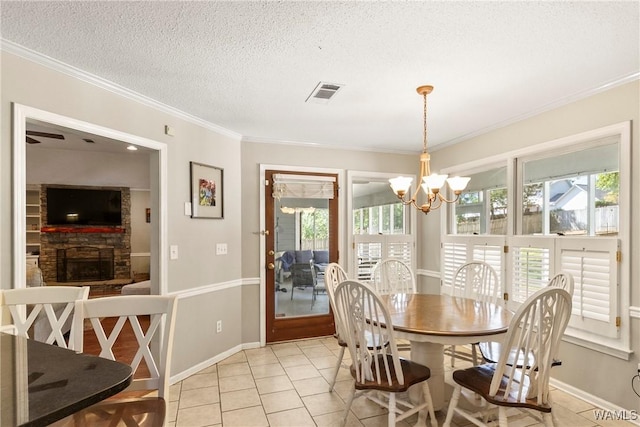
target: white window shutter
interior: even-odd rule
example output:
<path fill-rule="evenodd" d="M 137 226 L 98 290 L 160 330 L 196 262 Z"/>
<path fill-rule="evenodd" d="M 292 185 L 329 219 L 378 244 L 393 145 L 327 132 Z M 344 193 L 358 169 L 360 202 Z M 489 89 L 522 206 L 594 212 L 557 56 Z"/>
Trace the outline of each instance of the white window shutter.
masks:
<path fill-rule="evenodd" d="M 618 329 L 615 321 L 618 314 L 617 288 L 618 284 L 618 265 L 616 259 L 619 243 L 617 239 L 600 238 L 596 239 L 563 238 L 557 240 L 557 252 L 559 271 L 573 275 L 575 285 L 573 299 L 572 315 L 569 325 L 570 327 L 613 338 L 618 337 Z"/>
<path fill-rule="evenodd" d="M 412 235 L 397 234 L 393 235 L 354 235 L 354 243 L 355 249 L 353 270 L 358 281 L 366 281 L 370 280 L 371 271 L 377 262 L 384 259 L 391 258 L 402 260 L 410 266 L 415 272 L 415 259 L 413 239 Z"/>
<path fill-rule="evenodd" d="M 519 304 L 525 301 L 527 298 L 538 290 L 546 286 L 553 270 L 552 259 L 551 255 L 553 251 L 554 239 L 545 237 L 527 237 L 519 236 L 508 238 L 509 248 L 508 260 L 510 267 L 507 268 L 511 273 L 511 279 L 508 281 L 509 305 L 512 309 L 515 304 Z"/>

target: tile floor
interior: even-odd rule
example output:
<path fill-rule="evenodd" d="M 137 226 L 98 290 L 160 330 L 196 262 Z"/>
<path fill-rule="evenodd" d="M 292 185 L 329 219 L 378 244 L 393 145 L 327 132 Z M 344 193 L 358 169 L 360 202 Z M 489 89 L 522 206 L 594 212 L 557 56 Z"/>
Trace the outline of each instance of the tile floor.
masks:
<path fill-rule="evenodd" d="M 333 337 L 312 339 L 269 345 L 264 348 L 242 351 L 172 386 L 168 408 L 168 423 L 169 427 L 230 426 L 340 426 L 346 399 L 352 387 L 348 370 L 344 365 L 339 374 L 335 393 L 328 392 L 328 385 L 340 349 Z M 559 427 L 604 426 L 626 427 L 634 425 L 624 421 L 595 422 L 594 406 L 559 390 L 553 390 L 552 395 Z M 347 422 L 347 426 L 387 426 L 386 411 L 367 399 L 361 397 L 354 400 Z M 510 416 L 510 425 L 519 427 L 540 426 L 531 416 L 515 411 Z M 403 427 L 411 425 L 416 421 L 415 416 L 397 424 Z M 444 420 L 447 411 L 438 411 L 437 415 L 439 426 Z M 470 425 L 464 419 L 456 417 L 454 426 Z M 456 361 L 456 368 L 469 366 L 468 362 Z M 447 365 L 448 382 L 450 382 L 451 369 Z M 445 358 L 445 365 L 449 364 L 449 359 Z"/>

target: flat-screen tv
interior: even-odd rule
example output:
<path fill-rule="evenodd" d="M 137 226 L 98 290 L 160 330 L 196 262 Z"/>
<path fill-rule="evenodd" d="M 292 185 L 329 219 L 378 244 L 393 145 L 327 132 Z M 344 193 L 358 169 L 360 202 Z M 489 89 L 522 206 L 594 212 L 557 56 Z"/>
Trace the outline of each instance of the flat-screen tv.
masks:
<path fill-rule="evenodd" d="M 122 225 L 121 202 L 121 191 L 117 190 L 99 189 L 61 188 L 47 187 L 47 225 L 85 225 L 118 226 Z"/>

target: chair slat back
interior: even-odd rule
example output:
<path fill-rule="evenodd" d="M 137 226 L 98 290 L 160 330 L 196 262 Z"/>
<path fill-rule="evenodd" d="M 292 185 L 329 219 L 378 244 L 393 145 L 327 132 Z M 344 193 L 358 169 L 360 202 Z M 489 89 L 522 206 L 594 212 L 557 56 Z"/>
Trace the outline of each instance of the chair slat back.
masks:
<path fill-rule="evenodd" d="M 569 320 L 571 312 L 571 296 L 567 291 L 558 287 L 545 287 L 530 296 L 519 308 L 512 319 L 505 339 L 495 373 L 491 383 L 489 394 L 495 397 L 501 385 L 506 385 L 505 395 L 517 396 L 519 400 L 525 398 L 535 398 L 538 405 L 548 405 L 549 381 L 549 375 L 553 360 Z M 508 363 L 515 354 L 515 360 L 522 360 L 522 364 Z"/>
<path fill-rule="evenodd" d="M 49 344 L 54 344 L 63 348 L 76 349 L 74 333 L 70 333 L 68 345 L 64 337 L 66 327 L 73 332 L 75 320 L 72 315 L 76 300 L 87 300 L 89 293 L 90 287 L 56 286 L 4 290 L 0 292 L 0 310 L 9 309 L 16 335 L 29 338 L 29 329 L 34 328 L 34 338 Z M 39 336 L 42 329 L 43 337 Z"/>
<path fill-rule="evenodd" d="M 371 380 L 381 385 L 384 378 L 387 385 L 391 385 L 393 378 L 401 384 L 405 383 L 394 335 L 391 319 L 388 310 L 375 290 L 370 285 L 350 280 L 342 282 L 335 291 L 336 303 L 338 314 L 344 326 L 344 339 L 347 343 L 356 372 L 356 381 L 360 383 Z"/>
<path fill-rule="evenodd" d="M 473 261 L 462 265 L 455 271 L 451 285 L 451 294 L 455 296 L 474 299 L 485 302 L 496 303 L 501 299 L 497 273 L 490 265 L 482 261 Z"/>
<path fill-rule="evenodd" d="M 118 360 L 113 350 L 114 346 L 124 335 L 123 331 L 128 323 L 132 330 L 136 341 L 137 349 L 132 361 L 119 360 L 130 364 L 134 373 L 134 379 L 127 390 L 145 390 L 158 389 L 158 395 L 164 399 L 168 393 L 169 385 L 169 371 L 171 360 L 173 337 L 177 304 L 174 296 L 142 295 L 132 295 L 130 296 L 115 296 L 77 302 L 75 313 L 77 324 L 83 324 L 84 319 L 89 319 L 98 341 L 101 349 L 100 356 L 112 360 Z M 84 340 L 84 333 L 81 328 L 76 328 L 76 341 L 79 345 L 79 351 L 83 350 Z M 135 375 L 143 359 L 149 371 L 149 377 L 143 379 L 140 374 Z M 103 324 L 105 318 L 116 318 L 115 326 L 109 331 L 105 330 Z M 142 316 L 149 316 L 149 327 L 145 330 L 140 321 Z M 159 350 L 157 354 L 152 353 L 151 343 L 157 341 L 159 345 Z M 128 334 L 126 339 L 131 339 Z"/>
<path fill-rule="evenodd" d="M 548 286 L 553 287 L 558 287 L 566 290 L 572 297 L 574 292 L 574 279 L 572 275 L 568 273 L 558 273 L 548 281 Z"/>
<path fill-rule="evenodd" d="M 407 293 L 416 293 L 416 283 L 414 274 L 410 266 L 401 260 L 389 258 L 379 262 L 374 266 L 371 277 L 371 282 L 376 291 L 380 294 Z"/>
<path fill-rule="evenodd" d="M 329 296 L 329 301 L 334 317 L 334 322 L 336 326 L 336 332 L 339 339 L 341 336 L 341 324 L 339 323 L 340 319 L 338 318 L 335 300 L 335 290 L 339 284 L 347 279 L 347 275 L 343 268 L 338 263 L 329 263 L 326 268 L 324 276 L 326 290 Z"/>

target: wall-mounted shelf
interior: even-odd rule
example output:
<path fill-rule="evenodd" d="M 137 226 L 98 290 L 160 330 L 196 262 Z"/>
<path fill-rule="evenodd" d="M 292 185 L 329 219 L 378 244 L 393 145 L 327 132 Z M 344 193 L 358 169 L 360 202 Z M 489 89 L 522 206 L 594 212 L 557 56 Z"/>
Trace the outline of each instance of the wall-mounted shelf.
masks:
<path fill-rule="evenodd" d="M 32 259 L 39 254 L 40 250 L 41 211 L 40 192 L 39 186 L 28 186 L 26 192 L 26 252 L 30 257 Z"/>

